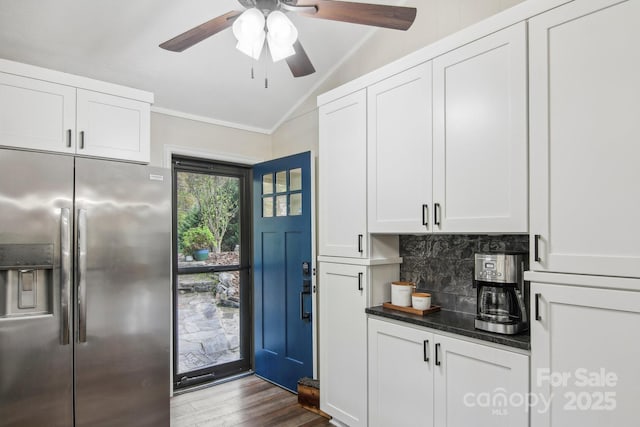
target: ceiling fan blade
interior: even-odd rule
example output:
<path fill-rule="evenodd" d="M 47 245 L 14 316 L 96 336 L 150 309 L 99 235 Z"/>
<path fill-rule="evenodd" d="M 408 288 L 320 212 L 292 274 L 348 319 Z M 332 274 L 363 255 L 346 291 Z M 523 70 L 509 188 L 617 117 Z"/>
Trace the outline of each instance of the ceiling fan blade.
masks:
<path fill-rule="evenodd" d="M 294 77 L 301 77 L 309 75 L 316 71 L 300 42 L 297 39 L 294 45 L 295 54 L 286 58 L 286 61 Z"/>
<path fill-rule="evenodd" d="M 298 0 L 293 7 L 315 6 L 316 12 L 314 13 L 304 9 L 299 10 L 300 15 L 324 19 L 401 30 L 406 30 L 413 24 L 417 12 L 417 8 L 409 7 L 393 6 L 332 0 Z"/>
<path fill-rule="evenodd" d="M 159 45 L 161 48 L 176 52 L 181 52 L 190 47 L 215 34 L 229 27 L 233 24 L 234 19 L 244 12 L 241 11 L 232 11 L 220 16 L 219 16 L 189 30 Z"/>

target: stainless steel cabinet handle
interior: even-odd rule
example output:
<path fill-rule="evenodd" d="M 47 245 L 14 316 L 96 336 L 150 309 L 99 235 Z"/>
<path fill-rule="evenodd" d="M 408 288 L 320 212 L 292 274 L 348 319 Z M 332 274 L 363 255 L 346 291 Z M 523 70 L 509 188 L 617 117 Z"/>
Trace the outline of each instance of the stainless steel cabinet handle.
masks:
<path fill-rule="evenodd" d="M 61 341 L 63 345 L 68 345 L 70 342 L 71 318 L 71 312 L 70 308 L 71 304 L 71 239 L 70 208 L 61 208 L 60 227 L 61 236 L 60 234 L 61 274 L 60 280 L 61 282 L 61 302 L 62 322 Z"/>
<path fill-rule="evenodd" d="M 363 236 L 364 235 L 360 234 L 358 236 L 358 251 L 359 253 L 363 253 Z"/>
<path fill-rule="evenodd" d="M 440 347 L 440 343 L 436 343 L 435 346 L 435 364 L 436 366 L 440 366 L 441 365 L 441 361 L 440 361 L 438 356 Z"/>
<path fill-rule="evenodd" d="M 539 241 L 542 235 L 536 234 L 534 236 L 534 258 L 535 262 L 540 262 L 541 260 L 540 256 L 539 255 Z"/>
<path fill-rule="evenodd" d="M 422 207 L 422 225 L 423 225 L 428 228 L 428 204 L 423 204 Z"/>
<path fill-rule="evenodd" d="M 363 274 L 364 273 L 360 272 L 358 274 L 358 290 L 361 291 L 363 290 L 363 283 L 362 285 Z"/>
<path fill-rule="evenodd" d="M 87 238 L 86 233 L 87 227 L 86 210 L 81 208 L 78 212 L 78 229 L 77 268 L 78 298 L 77 302 L 78 306 L 78 342 L 86 342 L 87 327 L 86 326 L 87 300 L 86 295 L 87 247 Z"/>
<path fill-rule="evenodd" d="M 85 141 L 85 133 L 84 131 L 80 131 L 80 149 L 84 149 Z"/>
<path fill-rule="evenodd" d="M 423 358 L 424 362 L 429 362 L 429 358 L 427 352 L 428 347 L 429 343 L 429 340 L 424 340 L 423 343 Z"/>
<path fill-rule="evenodd" d="M 72 145 L 72 131 L 73 130 L 69 129 L 67 131 L 67 147 L 71 147 Z"/>

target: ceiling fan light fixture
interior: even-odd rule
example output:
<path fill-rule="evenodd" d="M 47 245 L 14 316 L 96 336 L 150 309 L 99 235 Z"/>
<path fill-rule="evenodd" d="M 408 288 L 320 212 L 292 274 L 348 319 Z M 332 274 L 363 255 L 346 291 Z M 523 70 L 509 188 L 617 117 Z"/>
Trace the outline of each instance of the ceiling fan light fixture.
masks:
<path fill-rule="evenodd" d="M 233 33 L 238 41 L 236 48 L 245 54 L 257 60 L 258 60 L 262 51 L 265 39 L 265 19 L 263 13 L 255 8 L 251 8 L 242 13 L 234 22 L 232 27 Z"/>
<path fill-rule="evenodd" d="M 275 62 L 295 54 L 295 50 L 293 46 L 298 37 L 298 31 L 291 21 L 287 18 L 285 14 L 279 11 L 273 11 L 268 16 L 266 20 L 267 31 L 267 40 L 272 59 Z"/>

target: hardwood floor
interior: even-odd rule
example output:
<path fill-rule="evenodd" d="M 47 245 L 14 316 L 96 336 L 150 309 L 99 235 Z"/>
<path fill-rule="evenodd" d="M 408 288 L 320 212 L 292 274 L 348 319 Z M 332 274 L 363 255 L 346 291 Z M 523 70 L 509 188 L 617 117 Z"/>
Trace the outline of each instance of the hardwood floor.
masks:
<path fill-rule="evenodd" d="M 327 426 L 331 425 L 328 420 L 322 417 L 304 409 L 298 404 L 296 395 L 252 375 L 222 384 L 176 396 L 171 399 L 171 427 L 258 426 L 283 426 L 298 427 Z"/>

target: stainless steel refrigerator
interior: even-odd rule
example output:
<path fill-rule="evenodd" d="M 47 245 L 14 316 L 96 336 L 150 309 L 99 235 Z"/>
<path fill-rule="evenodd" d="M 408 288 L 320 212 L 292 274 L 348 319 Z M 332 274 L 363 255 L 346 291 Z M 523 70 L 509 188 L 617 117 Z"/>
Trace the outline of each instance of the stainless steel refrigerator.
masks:
<path fill-rule="evenodd" d="M 167 171 L 134 164 L 50 154 L 0 149 L 0 426 L 123 426 L 165 426 L 169 425 L 171 182 Z"/>

